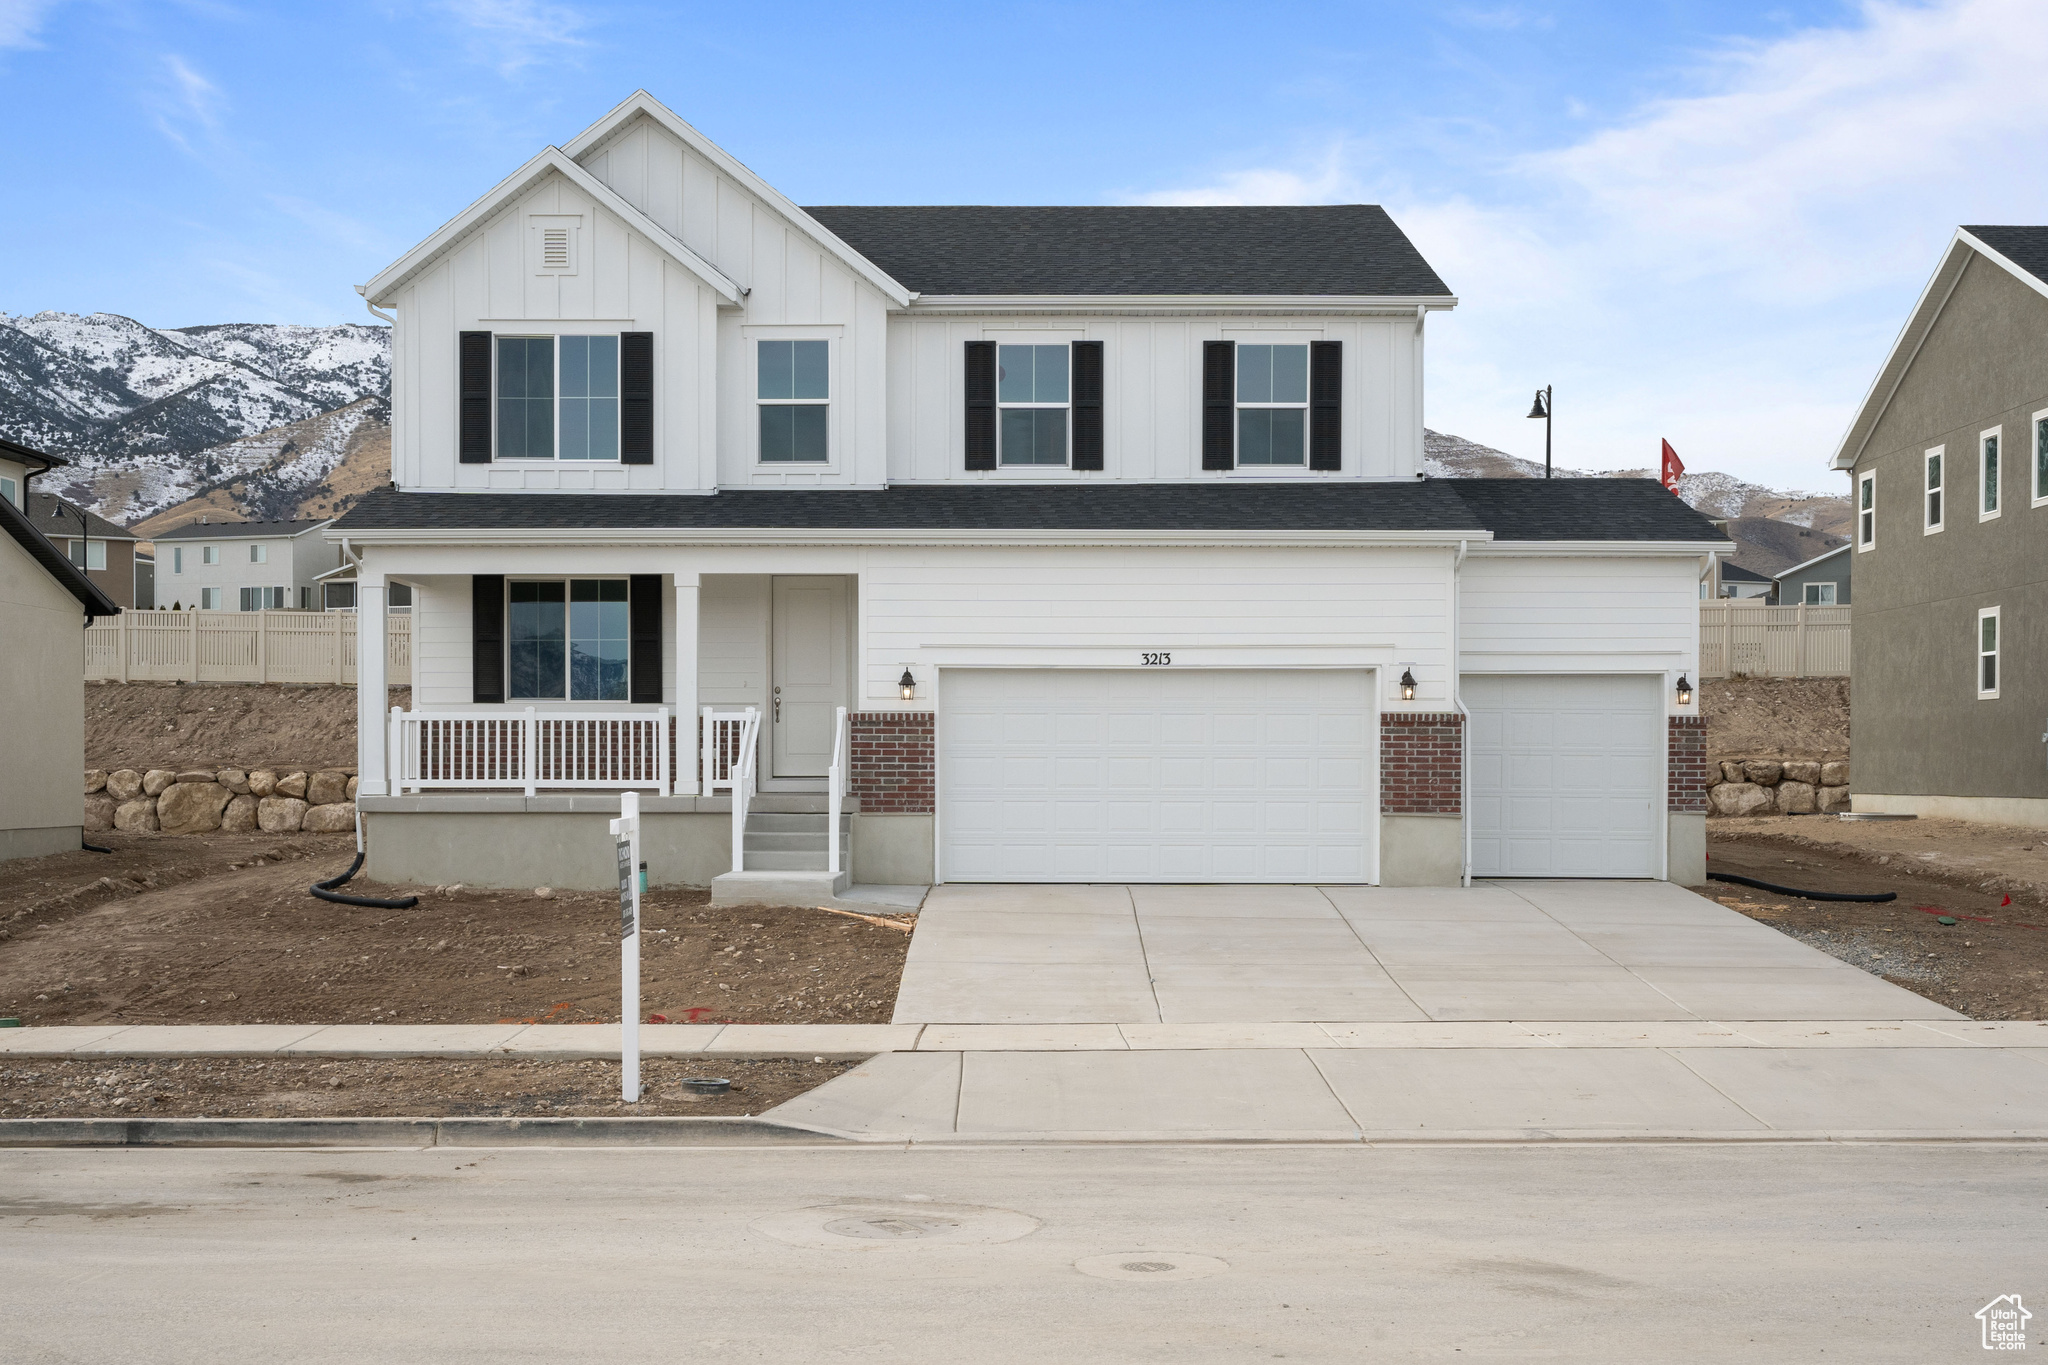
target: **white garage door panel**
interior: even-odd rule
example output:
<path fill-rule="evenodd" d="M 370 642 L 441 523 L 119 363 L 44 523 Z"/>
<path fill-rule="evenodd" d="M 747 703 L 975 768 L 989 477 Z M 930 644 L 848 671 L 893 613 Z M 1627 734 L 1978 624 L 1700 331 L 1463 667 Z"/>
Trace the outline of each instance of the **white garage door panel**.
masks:
<path fill-rule="evenodd" d="M 1665 818 L 1663 743 L 1665 723 L 1660 679 L 1609 675 L 1533 676 L 1470 675 L 1462 681 L 1463 696 L 1471 713 L 1472 854 L 1474 875 L 1550 877 L 1654 877 L 1660 875 Z"/>
<path fill-rule="evenodd" d="M 1370 813 L 1376 806 L 1370 675 L 1362 671 L 1169 670 L 960 670 L 946 673 L 939 734 L 944 877 L 959 881 L 1364 881 L 1372 877 Z"/>

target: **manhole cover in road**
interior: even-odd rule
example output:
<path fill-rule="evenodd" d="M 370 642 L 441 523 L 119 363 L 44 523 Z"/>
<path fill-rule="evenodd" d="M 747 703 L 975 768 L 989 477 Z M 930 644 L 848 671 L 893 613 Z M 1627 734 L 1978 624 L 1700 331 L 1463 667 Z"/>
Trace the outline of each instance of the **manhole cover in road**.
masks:
<path fill-rule="evenodd" d="M 1075 1268 L 1085 1274 L 1105 1279 L 1162 1282 L 1203 1278 L 1228 1270 L 1228 1263 L 1216 1258 L 1198 1255 L 1175 1253 L 1138 1252 L 1093 1256 L 1076 1261 Z"/>
<path fill-rule="evenodd" d="M 1036 1218 L 1007 1209 L 926 1200 L 850 1199 L 771 1215 L 752 1223 L 753 1229 L 790 1244 L 820 1249 L 864 1250 L 893 1245 L 921 1247 L 993 1244 L 1014 1240 L 1035 1232 L 1040 1225 Z"/>

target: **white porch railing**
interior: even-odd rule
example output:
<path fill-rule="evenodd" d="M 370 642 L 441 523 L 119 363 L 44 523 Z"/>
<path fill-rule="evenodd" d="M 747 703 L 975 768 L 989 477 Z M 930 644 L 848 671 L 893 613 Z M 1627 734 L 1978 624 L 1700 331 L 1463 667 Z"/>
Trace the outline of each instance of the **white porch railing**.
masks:
<path fill-rule="evenodd" d="M 729 791 L 732 799 L 732 871 L 744 871 L 744 833 L 748 807 L 756 785 L 756 764 L 761 716 L 759 709 L 750 707 L 742 711 L 721 712 L 708 707 L 702 711 L 702 792 L 708 796 L 719 790 Z"/>
<path fill-rule="evenodd" d="M 836 709 L 835 725 L 831 764 L 828 771 L 828 871 L 836 876 L 840 869 L 840 826 L 849 766 L 849 728 L 847 707 L 841 706 Z"/>
<path fill-rule="evenodd" d="M 523 711 L 482 710 L 464 711 L 391 711 L 389 743 L 394 790 L 519 788 L 529 797 L 542 788 L 650 789 L 661 795 L 672 791 L 670 714 L 667 707 L 639 714 L 542 712 L 530 706 Z"/>

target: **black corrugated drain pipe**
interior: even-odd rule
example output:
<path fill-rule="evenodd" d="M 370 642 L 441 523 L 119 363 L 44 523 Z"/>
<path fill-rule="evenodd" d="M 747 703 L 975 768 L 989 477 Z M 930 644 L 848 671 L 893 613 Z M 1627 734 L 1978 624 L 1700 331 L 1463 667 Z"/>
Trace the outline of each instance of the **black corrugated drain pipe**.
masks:
<path fill-rule="evenodd" d="M 1897 892 L 1871 893 L 1836 893 L 1790 888 L 1735 874 L 1708 872 L 1708 880 L 1743 885 L 1783 895 L 1819 901 L 1879 903 L 1897 900 Z"/>
<path fill-rule="evenodd" d="M 362 869 L 365 859 L 361 814 L 359 809 L 356 814 L 356 830 L 357 852 L 351 865 L 343 874 L 313 884 L 309 889 L 311 896 L 333 903 L 367 908 L 396 909 L 410 908 L 419 904 L 417 895 L 394 899 L 349 896 L 334 890 L 351 879 Z"/>

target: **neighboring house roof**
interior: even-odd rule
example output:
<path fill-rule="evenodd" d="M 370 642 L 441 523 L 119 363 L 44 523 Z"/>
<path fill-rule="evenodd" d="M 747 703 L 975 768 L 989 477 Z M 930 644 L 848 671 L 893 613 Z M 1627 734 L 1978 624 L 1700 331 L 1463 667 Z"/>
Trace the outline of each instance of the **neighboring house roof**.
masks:
<path fill-rule="evenodd" d="M 2002 268 L 2033 291 L 2048 298 L 2048 226 L 1966 225 L 1957 229 L 1936 270 L 1919 297 L 1839 445 L 1830 465 L 1837 470 L 1852 470 L 1922 345 L 1973 257 L 1984 259 Z"/>
<path fill-rule="evenodd" d="M 846 531 L 943 532 L 1375 531 L 1489 535 L 1499 541 L 1724 542 L 1707 519 L 1649 479 L 1462 479 L 1388 483 L 1043 484 L 1039 485 L 942 484 L 898 486 L 883 490 L 727 490 L 711 496 L 644 494 L 406 493 L 374 490 L 334 524 L 337 531 L 483 532 L 515 539 L 523 532 L 604 531 Z"/>
<path fill-rule="evenodd" d="M 1793 565 L 1773 576 L 1773 581 L 1781 580 L 1789 576 L 1819 564 L 1824 561 L 1843 554 L 1852 549 L 1851 543 L 1845 543 L 1799 564 Z"/>
<path fill-rule="evenodd" d="M 1185 207 L 823 206 L 806 212 L 880 267 L 921 295 L 1214 295 L 1375 297 L 1450 301 L 1450 291 L 1382 207 L 1362 205 Z"/>
<path fill-rule="evenodd" d="M 41 464 L 45 469 L 69 464 L 62 458 L 48 454 L 0 437 L 0 453 L 12 459 L 33 461 Z"/>
<path fill-rule="evenodd" d="M 1720 567 L 1720 576 L 1722 583 L 1735 582 L 1758 584 L 1769 584 L 1775 581 L 1772 577 L 1754 571 L 1732 562 L 1723 562 Z"/>
<path fill-rule="evenodd" d="M 0 499 L 0 527 L 28 552 L 43 568 L 80 602 L 88 619 L 118 615 L 121 609 L 81 570 L 11 502 Z"/>
<path fill-rule="evenodd" d="M 153 535 L 153 541 L 208 539 L 225 540 L 299 536 L 331 524 L 332 518 L 274 521 L 192 523 Z"/>
<path fill-rule="evenodd" d="M 47 534 L 56 537 L 72 538 L 81 535 L 80 514 L 84 517 L 84 538 L 133 541 L 139 538 L 129 529 L 100 517 L 76 503 L 39 490 L 31 490 L 28 510 L 33 523 Z"/>

